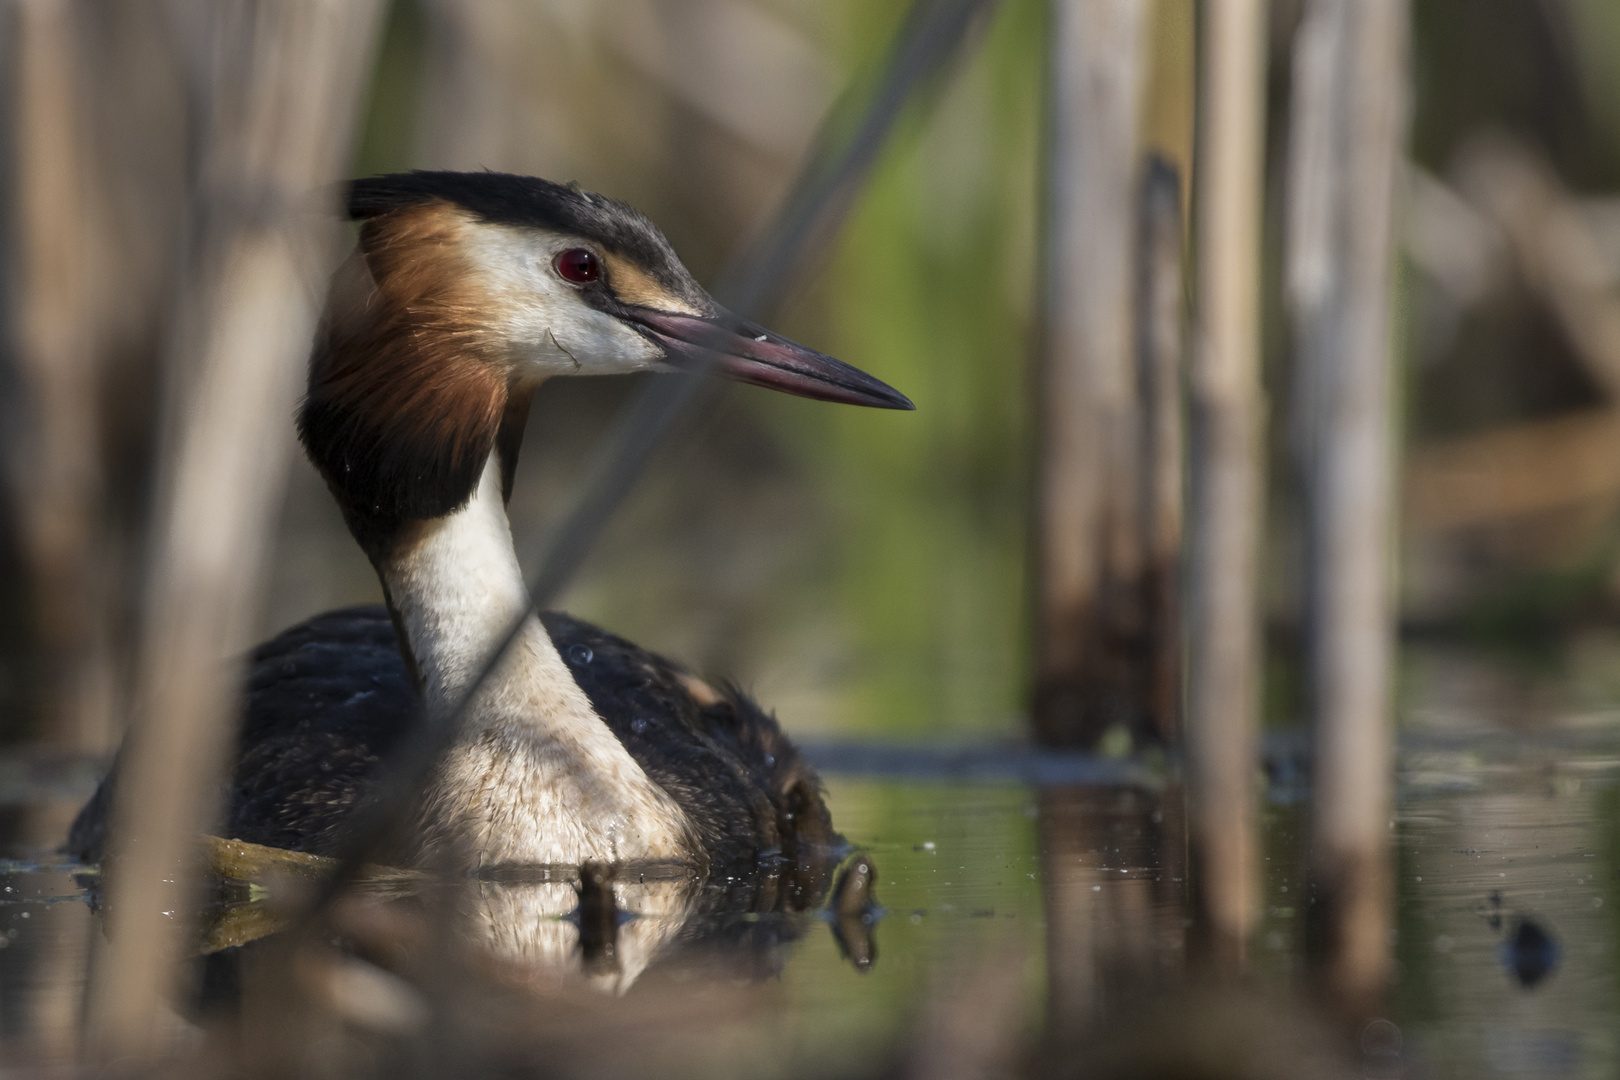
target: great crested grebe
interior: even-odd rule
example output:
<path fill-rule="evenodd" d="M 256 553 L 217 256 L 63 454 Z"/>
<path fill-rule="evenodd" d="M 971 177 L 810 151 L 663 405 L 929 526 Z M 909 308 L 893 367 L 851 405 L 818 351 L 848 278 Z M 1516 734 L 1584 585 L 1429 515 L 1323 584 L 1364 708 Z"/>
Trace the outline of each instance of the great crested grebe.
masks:
<path fill-rule="evenodd" d="M 550 376 L 624 373 L 700 362 L 713 349 L 716 374 L 802 396 L 893 409 L 913 407 L 900 393 L 857 370 L 730 315 L 694 281 L 656 226 L 622 202 L 543 180 L 496 173 L 417 172 L 357 180 L 349 191 L 348 214 L 361 222 L 358 249 L 336 274 L 310 360 L 308 391 L 297 418 L 298 435 L 380 578 L 388 606 L 344 609 L 307 620 L 254 650 L 225 832 L 242 840 L 319 853 L 331 853 L 381 761 L 421 711 L 442 716 L 454 706 L 527 599 L 505 511 L 532 392 Z M 657 860 L 731 867 L 834 838 L 817 779 L 772 719 L 734 688 L 713 688 L 677 665 L 564 614 L 529 620 L 507 660 L 480 692 L 421 798 L 407 859 L 455 858 L 480 866 Z M 75 820 L 67 850 L 88 862 L 101 856 L 113 774 Z"/>

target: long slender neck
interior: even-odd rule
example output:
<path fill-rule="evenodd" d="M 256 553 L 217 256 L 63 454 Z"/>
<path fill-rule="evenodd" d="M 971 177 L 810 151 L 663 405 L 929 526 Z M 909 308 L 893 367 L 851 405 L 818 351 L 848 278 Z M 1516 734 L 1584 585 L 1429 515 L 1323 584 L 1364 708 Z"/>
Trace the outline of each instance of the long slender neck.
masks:
<path fill-rule="evenodd" d="M 536 617 L 530 616 L 519 639 L 463 715 L 458 741 L 429 796 L 429 825 L 456 832 L 453 843 L 470 848 L 479 862 L 576 863 L 584 859 L 681 859 L 690 854 L 684 816 L 664 791 L 651 781 L 593 709 Z M 374 560 L 413 660 L 429 713 L 441 718 L 459 702 L 528 601 L 504 508 L 499 457 L 492 454 L 468 504 L 442 517 L 407 524 L 388 551 Z"/>
<path fill-rule="evenodd" d="M 429 712 L 439 716 L 457 704 L 528 602 L 502 499 L 499 470 L 492 457 L 467 505 L 443 517 L 409 524 L 387 554 L 377 559 L 377 569 L 411 654 Z M 526 677 L 552 689 L 554 697 L 589 711 L 589 704 L 558 658 L 556 673 L 545 669 L 544 659 L 557 653 L 543 633 L 532 646 L 515 652 L 536 654 L 541 664 L 507 665 L 489 685 Z"/>

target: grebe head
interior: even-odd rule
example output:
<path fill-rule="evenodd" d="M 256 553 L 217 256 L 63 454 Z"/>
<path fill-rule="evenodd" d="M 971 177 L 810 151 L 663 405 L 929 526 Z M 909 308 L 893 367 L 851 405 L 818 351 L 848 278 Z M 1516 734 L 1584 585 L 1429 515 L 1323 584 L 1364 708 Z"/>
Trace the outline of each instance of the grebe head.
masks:
<path fill-rule="evenodd" d="M 698 365 L 712 355 L 714 374 L 804 397 L 891 409 L 913 408 L 902 394 L 854 368 L 727 313 L 694 281 L 660 231 L 639 212 L 613 199 L 539 179 L 498 173 L 415 172 L 357 180 L 349 189 L 348 214 L 361 222 L 358 249 L 336 276 L 311 361 L 309 390 L 298 419 L 300 438 L 347 511 L 382 526 L 441 516 L 466 502 L 505 422 L 520 426 L 530 390 L 547 376 L 621 373 Z"/>

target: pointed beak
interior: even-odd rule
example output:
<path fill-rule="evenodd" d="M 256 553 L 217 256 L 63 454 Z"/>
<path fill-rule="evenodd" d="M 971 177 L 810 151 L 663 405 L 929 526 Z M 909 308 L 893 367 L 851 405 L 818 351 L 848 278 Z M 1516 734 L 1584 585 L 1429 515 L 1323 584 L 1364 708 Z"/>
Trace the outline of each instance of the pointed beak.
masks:
<path fill-rule="evenodd" d="M 726 378 L 811 399 L 888 409 L 914 410 L 913 402 L 895 389 L 851 366 L 782 337 L 724 311 L 709 318 L 637 307 L 628 310 L 627 318 L 664 349 L 670 363 L 678 367 L 704 369 Z"/>

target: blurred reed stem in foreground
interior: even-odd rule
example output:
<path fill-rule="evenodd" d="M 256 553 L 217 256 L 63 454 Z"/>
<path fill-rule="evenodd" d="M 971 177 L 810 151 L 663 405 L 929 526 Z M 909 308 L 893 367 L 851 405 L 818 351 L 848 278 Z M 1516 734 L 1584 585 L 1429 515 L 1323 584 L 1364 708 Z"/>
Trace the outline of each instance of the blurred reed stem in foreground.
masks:
<path fill-rule="evenodd" d="M 35 729 L 43 742 L 65 749 L 103 751 L 113 742 L 113 670 L 105 639 L 105 617 L 98 588 L 99 512 L 105 493 L 97 425 L 100 382 L 93 342 L 96 302 L 88 268 L 105 249 L 88 177 L 90 153 L 82 120 L 86 113 L 73 6 L 63 0 L 24 0 L 3 13 L 13 21 L 16 67 L 12 91 L 12 242 L 15 254 L 10 285 L 19 395 L 6 449 L 23 556 L 31 574 L 28 591 L 33 636 Z"/>
<path fill-rule="evenodd" d="M 1039 446 L 1037 451 L 1035 683 L 1031 709 L 1036 737 L 1047 746 L 1097 748 L 1106 738 L 1111 752 L 1177 739 L 1180 723 L 1179 575 L 1182 489 L 1182 205 L 1175 160 L 1188 163 L 1177 133 L 1176 106 L 1192 104 L 1176 42 L 1189 32 L 1175 3 L 1053 3 L 1043 294 L 1044 338 L 1037 379 Z"/>
<path fill-rule="evenodd" d="M 178 988 L 195 894 L 195 839 L 221 811 L 216 802 L 231 736 L 238 670 L 225 660 L 248 647 L 268 555 L 267 541 L 286 466 L 284 430 L 315 321 L 319 283 L 334 260 L 338 232 L 332 206 L 311 202 L 311 191 L 336 194 L 330 185 L 343 174 L 381 11 L 376 2 L 312 0 L 263 5 L 244 1 L 211 6 L 187 26 L 194 99 L 204 105 L 194 211 L 200 227 L 186 272 L 168 364 L 168 412 L 132 717 L 115 798 L 105 885 L 107 945 L 96 966 L 89 995 L 89 1039 L 104 1061 L 162 1048 L 161 1013 Z"/>
<path fill-rule="evenodd" d="M 1310 0 L 1295 39 L 1290 147 L 1288 286 L 1297 344 L 1294 418 L 1300 434 L 1307 512 L 1306 619 L 1315 749 L 1310 858 L 1314 889 L 1308 927 L 1325 987 L 1334 1005 L 1355 1017 L 1376 1014 L 1391 970 L 1392 885 L 1389 848 L 1394 764 L 1391 671 L 1393 649 L 1392 546 L 1395 527 L 1392 408 L 1393 301 L 1397 186 L 1406 139 L 1406 0 Z"/>
<path fill-rule="evenodd" d="M 1140 728 L 1149 618 L 1145 582 L 1150 572 L 1142 535 L 1144 405 L 1135 371 L 1133 304 L 1138 112 L 1143 80 L 1143 4 L 1133 0 L 1060 0 L 1052 5 L 1050 123 L 1044 287 L 1045 337 L 1040 376 L 1037 518 L 1038 600 L 1033 718 L 1037 736 L 1050 746 L 1094 746 L 1111 725 Z"/>
<path fill-rule="evenodd" d="M 1258 562 L 1263 497 L 1262 406 L 1259 373 L 1260 260 L 1266 5 L 1259 0 L 1212 0 L 1205 9 L 1199 100 L 1199 155 L 1195 174 L 1196 332 L 1190 363 L 1190 466 L 1187 711 L 1186 730 L 1190 852 L 1197 950 L 1223 970 L 1241 969 L 1258 910 L 1257 793 Z"/>

